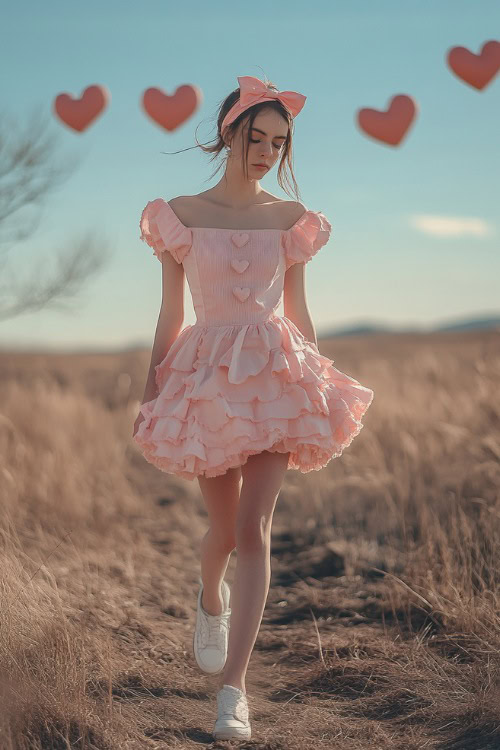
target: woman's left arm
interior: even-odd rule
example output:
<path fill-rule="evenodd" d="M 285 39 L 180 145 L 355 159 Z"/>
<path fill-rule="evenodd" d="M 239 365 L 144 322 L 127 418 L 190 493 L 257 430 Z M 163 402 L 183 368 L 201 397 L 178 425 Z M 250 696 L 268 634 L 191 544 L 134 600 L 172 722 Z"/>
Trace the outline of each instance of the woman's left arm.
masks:
<path fill-rule="evenodd" d="M 315 328 L 307 305 L 305 285 L 305 263 L 299 262 L 291 265 L 285 273 L 284 282 L 284 293 L 283 297 L 284 309 L 284 315 L 293 322 L 302 333 L 307 340 L 313 343 L 317 346 L 317 340 Z"/>

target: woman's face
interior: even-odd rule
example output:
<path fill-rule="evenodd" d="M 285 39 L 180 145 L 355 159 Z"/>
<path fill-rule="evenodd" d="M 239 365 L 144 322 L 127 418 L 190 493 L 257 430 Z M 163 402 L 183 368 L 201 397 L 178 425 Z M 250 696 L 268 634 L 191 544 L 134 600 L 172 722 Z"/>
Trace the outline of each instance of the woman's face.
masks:
<path fill-rule="evenodd" d="M 247 166 L 249 178 L 257 180 L 266 175 L 280 157 L 288 134 L 288 122 L 274 110 L 263 110 L 256 116 L 250 133 L 248 129 L 248 121 L 244 122 L 232 141 L 230 154 L 228 159 L 235 159 L 234 164 L 241 164 L 242 156 L 245 152 L 247 139 L 249 143 L 248 159 Z M 241 138 L 242 130 L 244 143 L 242 147 Z M 258 164 L 264 164 L 263 168 L 259 168 Z"/>

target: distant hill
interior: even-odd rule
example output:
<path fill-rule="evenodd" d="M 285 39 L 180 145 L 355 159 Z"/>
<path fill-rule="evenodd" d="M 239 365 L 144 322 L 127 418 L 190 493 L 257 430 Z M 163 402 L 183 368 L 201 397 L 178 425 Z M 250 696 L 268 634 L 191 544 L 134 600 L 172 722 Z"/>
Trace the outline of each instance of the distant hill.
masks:
<path fill-rule="evenodd" d="M 461 321 L 436 328 L 435 330 L 443 331 L 458 330 L 483 329 L 492 329 L 500 327 L 500 317 L 491 317 L 485 318 L 470 319 Z"/>
<path fill-rule="evenodd" d="M 492 316 L 488 317 L 482 317 L 461 319 L 451 323 L 432 326 L 408 326 L 401 328 L 393 326 L 370 324 L 361 324 L 337 327 L 333 327 L 318 333 L 318 338 L 326 339 L 332 337 L 336 337 L 354 335 L 362 335 L 382 333 L 395 333 L 399 334 L 410 333 L 425 333 L 468 330 L 491 329 L 500 328 L 500 316 Z"/>

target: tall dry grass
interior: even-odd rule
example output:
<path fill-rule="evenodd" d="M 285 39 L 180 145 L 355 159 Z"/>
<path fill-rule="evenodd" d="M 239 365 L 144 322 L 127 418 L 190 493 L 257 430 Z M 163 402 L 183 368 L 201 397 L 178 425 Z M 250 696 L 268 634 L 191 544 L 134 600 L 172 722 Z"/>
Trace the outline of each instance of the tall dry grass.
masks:
<path fill-rule="evenodd" d="M 320 348 L 338 367 L 373 388 L 376 395 L 359 436 L 343 456 L 318 473 L 288 472 L 276 510 L 273 535 L 273 575 L 269 601 L 253 657 L 256 717 L 252 727 L 263 748 L 341 747 L 500 749 L 500 630 L 499 625 L 500 349 L 497 331 L 424 335 L 358 336 L 320 343 Z M 208 521 L 197 485 L 163 474 L 144 461 L 130 438 L 150 353 L 76 355 L 4 354 L 0 355 L 0 447 L 1 463 L 0 750 L 47 748 L 141 748 L 188 747 L 209 740 L 215 711 L 206 676 L 198 672 L 190 652 L 201 539 Z"/>

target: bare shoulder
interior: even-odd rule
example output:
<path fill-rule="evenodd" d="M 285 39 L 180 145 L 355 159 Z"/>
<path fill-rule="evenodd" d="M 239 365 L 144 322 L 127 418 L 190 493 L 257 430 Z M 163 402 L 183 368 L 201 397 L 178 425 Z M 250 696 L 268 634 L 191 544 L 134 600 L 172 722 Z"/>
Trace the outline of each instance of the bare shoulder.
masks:
<path fill-rule="evenodd" d="M 186 196 L 182 195 L 169 199 L 167 202 L 177 216 L 180 222 L 188 226 L 191 224 L 192 210 L 192 200 L 193 196 Z"/>
<path fill-rule="evenodd" d="M 273 199 L 268 202 L 275 205 L 271 206 L 274 210 L 277 223 L 286 228 L 292 226 L 302 215 L 307 209 L 304 204 L 299 201 L 290 200 L 277 198 L 276 196 L 270 194 L 268 198 Z"/>
<path fill-rule="evenodd" d="M 169 199 L 168 202 L 172 207 L 173 208 L 177 205 L 181 205 L 187 203 L 192 196 L 186 196 L 182 195 L 180 196 L 174 197 Z"/>
<path fill-rule="evenodd" d="M 287 204 L 289 204 L 288 211 L 289 209 L 289 216 L 291 223 L 295 223 L 308 209 L 302 202 L 298 201 L 286 201 Z"/>
<path fill-rule="evenodd" d="M 182 224 L 187 227 L 197 226 L 198 222 L 197 217 L 199 213 L 199 203 L 198 196 L 194 195 L 181 195 L 171 198 L 167 201 L 166 201 Z"/>

